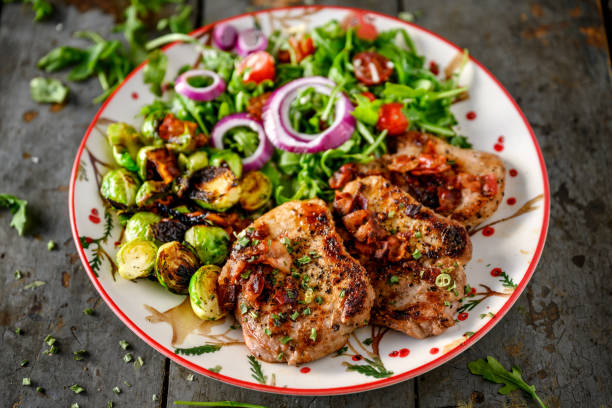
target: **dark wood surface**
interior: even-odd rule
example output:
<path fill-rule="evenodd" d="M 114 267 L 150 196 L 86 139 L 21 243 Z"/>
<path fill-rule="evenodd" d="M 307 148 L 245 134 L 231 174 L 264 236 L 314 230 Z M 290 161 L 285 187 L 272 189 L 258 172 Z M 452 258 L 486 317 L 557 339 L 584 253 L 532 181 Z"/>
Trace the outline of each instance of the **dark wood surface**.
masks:
<path fill-rule="evenodd" d="M 211 400 L 236 400 L 276 407 L 456 407 L 536 406 L 517 391 L 506 397 L 496 393 L 498 387 L 468 373 L 466 363 L 487 355 L 496 356 L 504 365 L 519 364 L 527 381 L 534 384 L 550 407 L 612 407 L 612 363 L 610 341 L 612 334 L 612 188 L 612 105 L 609 60 L 604 21 L 610 22 L 608 2 L 555 0 L 506 2 L 474 0 L 359 0 L 321 3 L 358 6 L 396 15 L 401 11 L 411 11 L 419 24 L 466 48 L 498 77 L 523 108 L 540 142 L 548 168 L 552 199 L 550 227 L 544 253 L 530 285 L 505 318 L 484 338 L 460 356 L 423 376 L 380 390 L 338 397 L 288 397 L 248 391 L 197 375 L 190 382 L 189 371 L 169 361 L 130 332 L 101 300 L 82 268 L 71 237 L 68 216 L 68 180 L 76 148 L 98 107 L 90 101 L 100 92 L 96 81 L 70 85 L 73 91 L 69 104 L 57 113 L 30 100 L 28 82 L 40 74 L 34 63 L 56 44 L 78 44 L 71 33 L 88 28 L 109 36 L 115 18 L 90 4 L 112 4 L 117 2 L 74 0 L 78 7 L 58 3 L 52 20 L 34 24 L 29 7 L 16 4 L 0 5 L 0 192 L 14 193 L 28 200 L 35 224 L 27 237 L 20 238 L 9 226 L 10 213 L 0 211 L 0 405 L 8 407 L 68 407 L 75 401 L 82 407 L 105 407 L 110 400 L 118 407 L 167 407 L 178 399 Z M 193 1 L 198 25 L 248 10 L 262 4 L 281 5 L 287 1 L 205 0 Z M 141 369 L 123 362 L 119 339 L 128 340 L 134 357 L 142 356 L 145 364 Z M 60 352 L 56 355 L 44 355 L 46 334 L 56 337 Z M 89 355 L 82 361 L 72 360 L 73 350 L 88 349 Z M 78 396 L 67 388 L 77 382 L 87 390 Z M 53 238 L 58 244 L 57 250 L 47 251 L 47 241 Z M 27 290 L 26 285 L 38 279 L 46 284 Z M 22 387 L 22 377 L 31 377 L 33 386 Z M 24 278 L 15 281 L 14 270 L 21 270 Z M 82 313 L 88 306 L 95 310 L 93 317 Z M 44 386 L 44 393 L 36 393 L 35 386 Z M 24 358 L 30 361 L 24 368 L 19 365 Z M 117 396 L 112 390 L 115 385 L 122 390 Z"/>

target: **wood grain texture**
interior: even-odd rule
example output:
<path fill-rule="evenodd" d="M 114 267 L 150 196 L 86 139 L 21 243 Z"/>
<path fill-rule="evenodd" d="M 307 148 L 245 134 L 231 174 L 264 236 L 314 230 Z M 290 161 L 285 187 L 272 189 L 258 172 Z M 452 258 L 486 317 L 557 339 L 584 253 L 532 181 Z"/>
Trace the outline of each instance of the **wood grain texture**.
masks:
<path fill-rule="evenodd" d="M 100 92 L 96 80 L 70 85 L 73 91 L 69 104 L 56 114 L 29 99 L 28 80 L 42 73 L 35 68 L 36 61 L 56 44 L 83 44 L 71 36 L 75 30 L 92 29 L 109 36 L 114 18 L 94 9 L 81 13 L 74 7 L 57 3 L 57 12 L 49 22 L 34 24 L 30 7 L 4 3 L 0 12 L 0 90 L 0 192 L 13 192 L 29 200 L 35 224 L 28 236 L 20 239 L 8 226 L 10 214 L 0 211 L 0 399 L 6 407 L 66 407 L 77 401 L 81 407 L 103 407 L 111 399 L 117 407 L 170 407 L 176 399 L 248 401 L 274 407 L 450 407 L 472 401 L 475 407 L 534 405 L 518 392 L 506 398 L 496 393 L 498 387 L 468 373 L 466 362 L 488 355 L 495 356 L 507 366 L 516 363 L 550 406 L 611 406 L 612 379 L 610 351 L 612 284 L 607 276 L 612 267 L 611 167 L 608 157 L 612 149 L 612 104 L 607 50 L 597 1 L 548 0 L 537 3 L 521 0 L 504 7 L 497 1 L 457 0 L 403 0 L 403 10 L 415 12 L 418 23 L 467 48 L 502 81 L 524 110 L 541 144 L 548 167 L 552 197 L 551 225 L 542 260 L 527 290 L 500 324 L 466 353 L 416 380 L 368 393 L 335 397 L 288 397 L 248 391 L 197 375 L 188 382 L 189 371 L 168 361 L 130 332 L 101 300 L 83 270 L 71 239 L 67 207 L 69 174 L 77 147 L 98 107 L 90 102 Z M 191 2 L 201 11 L 199 24 L 279 2 L 271 0 L 203 0 Z M 396 16 L 398 1 L 357 0 L 337 2 L 314 2 L 370 8 Z M 139 370 L 123 362 L 119 339 L 130 341 L 134 356 L 142 356 L 146 365 Z M 58 339 L 60 353 L 48 357 L 43 339 L 49 333 Z M 72 351 L 86 349 L 91 353 L 84 361 L 73 361 Z M 66 387 L 79 383 L 88 391 L 77 396 Z M 50 238 L 58 242 L 58 249 L 49 253 L 45 245 Z M 35 279 L 47 284 L 36 289 L 23 289 Z M 31 377 L 33 387 L 21 387 L 22 377 Z M 85 316 L 82 311 L 89 306 L 95 308 L 95 316 Z M 15 269 L 23 270 L 23 279 L 13 280 Z M 47 390 L 42 395 L 34 391 L 38 384 Z M 23 358 L 31 361 L 25 368 L 18 365 Z M 121 387 L 121 395 L 112 394 L 113 386 Z M 13 330 L 19 326 L 25 333 L 18 337 Z M 153 393 L 161 396 L 158 402 L 151 401 Z"/>

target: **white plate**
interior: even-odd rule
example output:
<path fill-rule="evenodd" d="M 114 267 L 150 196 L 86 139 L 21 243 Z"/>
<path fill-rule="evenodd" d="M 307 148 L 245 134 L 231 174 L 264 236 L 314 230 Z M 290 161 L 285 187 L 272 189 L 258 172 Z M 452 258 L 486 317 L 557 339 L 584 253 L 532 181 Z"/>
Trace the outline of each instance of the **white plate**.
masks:
<path fill-rule="evenodd" d="M 118 221 L 106 209 L 97 191 L 100 177 L 107 169 L 103 163 L 113 163 L 104 135 L 107 119 L 140 125 L 141 118 L 135 118 L 142 106 L 151 102 L 154 98 L 142 81 L 142 66 L 138 67 L 103 105 L 88 129 L 76 157 L 70 184 L 70 212 L 73 235 L 83 263 L 96 289 L 119 318 L 151 346 L 180 364 L 202 374 L 236 385 L 258 390 L 287 394 L 322 395 L 349 393 L 383 387 L 421 374 L 449 360 L 469 347 L 503 317 L 526 286 L 538 261 L 545 240 L 549 216 L 549 188 L 544 162 L 533 132 L 518 106 L 501 84 L 477 60 L 471 59 L 465 80 L 470 82 L 469 99 L 456 104 L 452 108 L 459 122 L 459 130 L 468 137 L 476 149 L 498 152 L 508 169 L 505 199 L 488 223 L 503 220 L 473 235 L 473 257 L 466 269 L 468 283 L 478 292 L 465 303 L 474 307 L 459 316 L 459 322 L 440 336 L 417 340 L 397 332 L 368 327 L 358 330 L 350 340 L 350 348 L 343 356 L 332 356 L 298 367 L 276 364 L 260 363 L 266 382 L 258 382 L 252 374 L 248 351 L 244 345 L 228 345 L 215 352 L 194 356 L 176 355 L 171 340 L 173 331 L 170 325 L 146 320 L 152 314 L 144 305 L 149 305 L 162 312 L 181 303 L 185 297 L 171 294 L 153 281 L 134 282 L 112 278 L 111 263 L 121 231 Z M 375 25 L 379 31 L 398 27 L 406 29 L 413 39 L 419 52 L 443 70 L 461 51 L 457 46 L 422 28 L 388 16 L 362 10 L 337 7 L 298 7 L 262 11 L 227 19 L 240 29 L 252 27 L 256 18 L 266 34 L 284 25 L 303 24 L 310 29 L 333 19 L 342 20 L 353 12 Z M 193 64 L 197 57 L 194 47 L 178 43 L 164 49 L 169 58 L 167 78 L 172 78 L 183 64 Z M 190 334 L 181 347 L 197 346 L 211 341 L 225 343 L 232 339 L 241 340 L 240 330 L 230 330 L 224 338 L 220 336 L 231 326 L 227 323 L 213 327 L 209 337 L 198 334 Z M 382 379 L 347 370 L 347 364 L 364 365 L 377 356 L 372 347 L 377 344 L 383 367 L 394 373 Z M 213 26 L 207 26 L 195 32 L 197 36 L 206 36 Z M 503 221 L 521 209 L 530 209 L 519 216 Z M 362 342 L 373 335 L 378 342 L 368 345 Z M 517 287 L 503 286 L 506 275 Z M 210 371 L 211 367 L 221 368 L 219 373 Z M 105 235 L 107 220 L 110 228 Z"/>

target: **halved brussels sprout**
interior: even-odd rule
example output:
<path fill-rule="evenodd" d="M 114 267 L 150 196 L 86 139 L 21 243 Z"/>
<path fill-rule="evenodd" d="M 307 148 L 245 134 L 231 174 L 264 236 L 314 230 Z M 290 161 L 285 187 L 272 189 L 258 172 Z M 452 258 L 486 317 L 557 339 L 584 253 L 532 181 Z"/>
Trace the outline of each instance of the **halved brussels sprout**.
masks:
<path fill-rule="evenodd" d="M 118 265 L 118 272 L 123 278 L 131 280 L 148 276 L 153 269 L 155 263 L 157 251 L 157 247 L 153 242 L 142 239 L 136 239 L 125 243 L 121 246 L 116 256 L 116 260 Z"/>
<path fill-rule="evenodd" d="M 243 208 L 248 211 L 252 211 L 260 208 L 268 202 L 272 194 L 272 184 L 269 178 L 263 173 L 259 171 L 251 171 L 245 175 L 241 183 L 241 188 L 240 203 Z"/>
<path fill-rule="evenodd" d="M 229 235 L 222 229 L 218 227 L 200 225 L 196 225 L 187 230 L 185 234 L 185 241 L 193 247 L 200 260 L 204 264 L 220 264 L 224 262 L 228 254 L 229 246 Z"/>
<path fill-rule="evenodd" d="M 189 196 L 192 199 L 203 208 L 218 211 L 224 211 L 228 209 L 238 202 L 240 197 L 240 187 L 237 183 L 234 174 L 229 169 L 222 167 L 206 167 L 197 171 L 191 176 L 190 181 L 191 190 Z"/>
<path fill-rule="evenodd" d="M 163 181 L 152 181 L 150 180 L 143 183 L 138 190 L 136 195 L 135 202 L 138 207 L 148 207 L 153 205 L 157 199 L 164 198 L 166 194 L 167 188 Z"/>
<path fill-rule="evenodd" d="M 170 151 L 165 147 L 146 146 L 139 150 L 137 157 L 137 161 L 139 174 L 142 180 L 160 180 L 167 184 L 171 183 L 174 179 L 180 175 L 176 155 Z"/>
<path fill-rule="evenodd" d="M 191 306 L 195 314 L 200 318 L 204 320 L 217 320 L 223 317 L 227 313 L 219 307 L 217 292 L 217 282 L 219 274 L 221 270 L 218 266 L 212 265 L 205 265 L 200 268 L 191 278 L 189 285 L 189 293 Z"/>
<path fill-rule="evenodd" d="M 170 291 L 179 294 L 187 294 L 190 280 L 192 276 L 198 268 L 199 264 L 197 256 L 186 246 L 177 241 L 173 241 L 162 245 L 158 250 L 155 263 L 155 272 L 159 283 Z"/>
<path fill-rule="evenodd" d="M 166 114 L 161 111 L 155 111 L 146 116 L 141 129 L 141 139 L 144 145 L 153 145 L 158 146 L 162 145 L 164 141 L 160 138 L 158 129 Z"/>
<path fill-rule="evenodd" d="M 240 178 L 242 175 L 242 160 L 239 155 L 229 150 L 222 150 L 213 154 L 210 158 L 210 166 L 221 167 L 229 167 L 236 177 L 236 178 Z"/>
<path fill-rule="evenodd" d="M 135 239 L 153 240 L 154 238 L 151 228 L 151 225 L 160 221 L 161 217 L 155 213 L 147 212 L 137 212 L 127 222 L 124 233 L 125 240 L 129 242 Z"/>
<path fill-rule="evenodd" d="M 174 207 L 173 210 L 181 214 L 186 214 L 191 212 L 191 210 L 185 205 L 179 205 L 181 206 Z"/>
<path fill-rule="evenodd" d="M 134 205 L 136 201 L 136 197 L 140 184 L 137 176 L 124 168 L 112 170 L 105 174 L 101 182 L 100 191 L 101 195 L 115 207 L 120 209 L 130 207 Z"/>
<path fill-rule="evenodd" d="M 205 167 L 208 166 L 208 156 L 206 152 L 202 151 L 197 151 L 187 157 L 186 165 L 186 169 L 188 173 L 192 173 Z"/>
<path fill-rule="evenodd" d="M 165 141 L 168 148 L 174 151 L 188 154 L 207 144 L 208 138 L 202 133 L 198 131 L 198 125 L 194 122 L 187 120 L 182 120 L 176 117 L 171 113 L 167 113 L 159 125 L 158 130 L 159 137 Z"/>
<path fill-rule="evenodd" d="M 108 126 L 107 131 L 107 138 L 112 150 L 112 154 L 116 162 L 121 166 L 131 171 L 138 171 L 137 158 L 138 151 L 141 147 L 138 132 L 131 126 L 125 123 L 113 123 Z"/>

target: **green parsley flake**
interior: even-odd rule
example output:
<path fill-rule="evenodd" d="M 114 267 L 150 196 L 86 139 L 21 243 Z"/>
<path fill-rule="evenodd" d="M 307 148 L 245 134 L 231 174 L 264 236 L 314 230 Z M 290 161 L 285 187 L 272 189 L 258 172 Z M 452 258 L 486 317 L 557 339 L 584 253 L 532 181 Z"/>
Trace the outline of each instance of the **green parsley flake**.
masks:
<path fill-rule="evenodd" d="M 239 238 L 237 242 L 240 247 L 245 247 L 249 245 L 250 241 L 249 237 L 243 236 Z"/>
<path fill-rule="evenodd" d="M 342 298 L 345 296 L 345 291 L 344 289 L 339 293 L 339 297 Z"/>
<path fill-rule="evenodd" d="M 133 355 L 130 353 L 128 353 L 123 356 L 123 361 L 126 363 L 128 363 L 132 361 L 133 359 Z"/>
<path fill-rule="evenodd" d="M 282 344 L 286 344 L 291 341 L 292 341 L 292 338 L 288 336 L 284 336 L 284 337 L 280 339 L 280 340 Z"/>
<path fill-rule="evenodd" d="M 470 331 L 468 331 L 464 333 L 463 336 L 468 337 L 468 338 L 474 335 L 474 332 Z"/>
<path fill-rule="evenodd" d="M 322 304 L 323 302 L 323 298 L 320 296 L 316 296 L 315 301 L 318 304 Z"/>
<path fill-rule="evenodd" d="M 213 367 L 208 368 L 208 370 L 215 373 L 219 373 L 221 371 L 222 367 L 223 366 L 218 365 Z"/>
<path fill-rule="evenodd" d="M 73 391 L 75 394 L 79 394 L 85 391 L 85 388 L 77 384 L 74 384 L 68 388 Z"/>
<path fill-rule="evenodd" d="M 271 330 L 268 328 L 267 327 L 264 331 L 266 335 L 271 336 Z"/>
<path fill-rule="evenodd" d="M 395 211 L 392 211 L 388 212 L 387 216 L 389 217 L 387 218 L 393 218 L 395 215 Z"/>
<path fill-rule="evenodd" d="M 29 362 L 29 361 L 25 359 L 20 362 L 20 366 L 22 367 L 26 366 Z"/>
<path fill-rule="evenodd" d="M 312 341 L 316 341 L 317 337 L 317 333 L 315 328 L 311 328 L 311 333 L 309 337 Z"/>
<path fill-rule="evenodd" d="M 282 361 L 284 354 L 285 353 L 281 352 L 276 356 L 278 357 L 276 357 L 278 361 Z"/>
<path fill-rule="evenodd" d="M 21 328 L 17 328 L 16 327 L 15 332 L 17 335 L 21 335 L 23 334 L 23 330 Z"/>
<path fill-rule="evenodd" d="M 416 248 L 412 255 L 414 259 L 418 260 L 419 259 L 420 259 L 422 255 L 420 251 L 417 249 Z"/>
<path fill-rule="evenodd" d="M 140 368 L 144 365 L 144 361 L 141 356 L 139 356 L 134 363 L 134 367 L 139 368 Z"/>
<path fill-rule="evenodd" d="M 14 276 L 15 280 L 18 280 L 22 279 L 22 274 L 20 270 L 17 270 L 14 272 Z"/>
<path fill-rule="evenodd" d="M 94 310 L 91 308 L 87 308 L 83 310 L 83 313 L 86 315 L 90 315 L 90 316 L 94 314 Z"/>
<path fill-rule="evenodd" d="M 121 393 L 121 389 L 119 387 L 115 386 L 113 389 L 113 391 L 115 394 L 119 394 Z"/>
<path fill-rule="evenodd" d="M 44 393 L 44 388 L 41 386 L 37 386 L 36 388 L 36 392 L 40 393 Z"/>
<path fill-rule="evenodd" d="M 307 316 L 311 314 L 311 309 L 308 307 L 304 309 L 302 313 L 303 313 L 303 315 Z"/>
<path fill-rule="evenodd" d="M 47 335 L 44 340 L 47 344 L 47 345 L 51 346 L 56 343 L 56 339 L 50 335 Z"/>
<path fill-rule="evenodd" d="M 394 275 L 392 275 L 391 277 L 390 275 L 389 282 L 391 284 L 398 284 L 399 282 L 399 277 Z"/>
<path fill-rule="evenodd" d="M 245 303 L 241 303 L 240 308 L 241 314 L 243 315 L 247 313 L 249 309 L 249 308 Z"/>
<path fill-rule="evenodd" d="M 258 312 L 254 311 L 252 311 L 248 314 L 254 319 L 257 319 L 259 316 Z"/>
<path fill-rule="evenodd" d="M 83 349 L 81 350 L 75 351 L 73 352 L 73 356 L 74 360 L 79 361 L 83 360 L 86 355 L 87 355 L 87 351 Z"/>
<path fill-rule="evenodd" d="M 297 259 L 297 263 L 300 265 L 304 265 L 308 264 L 312 260 L 310 256 L 305 255 L 302 257 Z"/>
<path fill-rule="evenodd" d="M 194 381 L 195 376 L 193 374 L 189 374 L 186 378 L 186 380 L 191 382 Z"/>
<path fill-rule="evenodd" d="M 72 403 L 70 408 L 80 408 L 79 404 L 77 403 Z"/>
<path fill-rule="evenodd" d="M 248 270 L 244 272 L 240 275 L 244 280 L 245 278 L 245 280 L 249 278 L 251 272 L 252 271 Z"/>
<path fill-rule="evenodd" d="M 56 247 L 57 246 L 55 242 L 53 240 L 49 240 L 47 246 L 48 251 L 53 251 Z"/>
<path fill-rule="evenodd" d="M 415 236 L 415 237 L 419 239 L 422 238 L 422 234 L 421 231 L 416 231 Z"/>
<path fill-rule="evenodd" d="M 119 343 L 120 347 L 124 350 L 128 349 L 130 346 L 130 345 L 127 341 L 123 340 L 120 340 Z"/>
<path fill-rule="evenodd" d="M 31 379 L 28 377 L 24 377 L 22 380 L 22 385 L 25 386 L 30 386 L 31 384 Z"/>
<path fill-rule="evenodd" d="M 112 408 L 114 407 L 114 403 L 112 401 L 108 401 L 107 404 L 107 408 Z"/>
<path fill-rule="evenodd" d="M 159 396 L 157 394 L 153 394 L 152 397 L 152 401 L 159 401 Z"/>
<path fill-rule="evenodd" d="M 299 312 L 298 311 L 294 311 L 290 316 L 290 319 L 294 321 L 296 320 L 299 315 Z"/>

